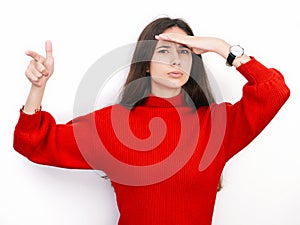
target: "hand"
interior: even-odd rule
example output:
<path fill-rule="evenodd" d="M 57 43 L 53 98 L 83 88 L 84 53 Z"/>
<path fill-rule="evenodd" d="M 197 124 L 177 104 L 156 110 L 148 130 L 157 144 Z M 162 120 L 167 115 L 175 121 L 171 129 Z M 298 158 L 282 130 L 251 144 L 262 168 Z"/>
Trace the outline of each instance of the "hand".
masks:
<path fill-rule="evenodd" d="M 158 40 L 162 40 L 174 42 L 179 43 L 185 45 L 191 49 L 195 54 L 202 54 L 208 52 L 214 52 L 220 55 L 225 59 L 227 58 L 230 51 L 230 45 L 222 39 L 213 37 L 202 37 L 186 35 L 175 33 L 163 33 L 158 35 L 154 36 Z M 240 65 L 245 63 L 251 60 L 251 59 L 248 55 L 244 54 L 243 56 L 235 59 L 233 63 L 234 67 L 239 67 Z"/>
<path fill-rule="evenodd" d="M 25 73 L 27 78 L 28 78 L 33 85 L 37 87 L 43 87 L 45 86 L 47 81 L 53 73 L 54 71 L 54 59 L 52 53 L 52 45 L 51 41 L 46 41 L 45 45 L 46 57 L 42 56 L 35 52 L 31 51 L 26 51 L 26 55 L 30 56 L 32 59 L 29 64 Z"/>
<path fill-rule="evenodd" d="M 154 37 L 158 40 L 162 40 L 174 42 L 179 43 L 185 45 L 191 49 L 195 54 L 202 54 L 208 52 L 215 52 L 219 54 L 224 57 L 227 57 L 229 50 L 230 45 L 221 39 L 213 37 L 203 37 L 186 35 L 175 33 L 163 33 L 158 35 Z"/>

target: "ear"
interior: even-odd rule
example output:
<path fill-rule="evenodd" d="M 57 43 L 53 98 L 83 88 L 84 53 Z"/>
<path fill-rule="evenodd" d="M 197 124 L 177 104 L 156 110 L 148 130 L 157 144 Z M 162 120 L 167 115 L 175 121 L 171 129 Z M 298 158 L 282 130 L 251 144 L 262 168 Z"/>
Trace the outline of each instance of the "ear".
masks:
<path fill-rule="evenodd" d="M 149 67 L 146 71 L 146 76 L 150 76 L 150 70 Z"/>

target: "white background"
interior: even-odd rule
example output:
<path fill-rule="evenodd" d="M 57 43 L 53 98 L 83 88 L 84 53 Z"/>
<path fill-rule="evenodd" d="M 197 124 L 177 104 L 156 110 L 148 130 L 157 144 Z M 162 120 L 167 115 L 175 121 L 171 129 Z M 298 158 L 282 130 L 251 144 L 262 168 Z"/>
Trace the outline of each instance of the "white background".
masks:
<path fill-rule="evenodd" d="M 14 127 L 18 118 L 18 110 L 25 101 L 30 85 L 24 75 L 29 59 L 24 53 L 28 48 L 44 55 L 44 42 L 48 39 L 52 40 L 55 60 L 55 73 L 48 84 L 43 103 L 43 108 L 51 113 L 60 124 L 72 119 L 74 98 L 79 84 L 86 71 L 97 59 L 115 48 L 134 42 L 146 24 L 158 17 L 164 15 L 184 18 L 192 27 L 196 35 L 218 36 L 233 44 L 240 44 L 246 49 L 246 53 L 254 56 L 268 67 L 275 67 L 282 72 L 291 91 L 291 97 L 264 131 L 247 147 L 227 164 L 224 171 L 224 187 L 217 197 L 213 225 L 283 225 L 299 225 L 300 194 L 299 111 L 299 81 L 299 61 L 300 19 L 297 1 L 264 1 L 260 0 L 242 1 L 235 0 L 219 1 L 215 0 L 203 1 L 135 1 L 75 1 L 12 0 L 0 2 L 0 51 L 1 76 L 0 87 L 1 94 L 0 127 L 0 225 L 107 225 L 116 224 L 119 215 L 110 183 L 104 180 L 94 171 L 69 170 L 43 166 L 31 163 L 12 149 Z M 244 79 L 232 68 L 227 68 L 222 58 L 212 54 L 207 54 L 204 59 L 208 68 L 212 71 L 220 87 L 224 100 L 233 102 L 239 99 Z M 107 97 L 103 99 L 109 101 Z"/>

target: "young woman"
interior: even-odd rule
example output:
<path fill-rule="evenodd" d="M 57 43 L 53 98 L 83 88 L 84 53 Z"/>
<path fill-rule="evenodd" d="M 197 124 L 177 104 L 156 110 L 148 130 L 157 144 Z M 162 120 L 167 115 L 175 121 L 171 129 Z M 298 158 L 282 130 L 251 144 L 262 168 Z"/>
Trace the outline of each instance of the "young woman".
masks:
<path fill-rule="evenodd" d="M 27 101 L 20 111 L 20 117 L 15 129 L 14 138 L 14 149 L 35 163 L 66 168 L 89 169 L 100 169 L 106 172 L 115 190 L 120 214 L 119 225 L 149 225 L 158 224 L 207 225 L 211 224 L 216 194 L 223 168 L 227 161 L 252 141 L 272 119 L 288 98 L 290 93 L 279 70 L 267 68 L 254 58 L 246 55 L 240 46 L 231 46 L 222 39 L 209 37 L 196 37 L 185 20 L 166 18 L 157 19 L 146 26 L 138 39 L 127 79 L 122 92 L 120 103 L 78 117 L 66 124 L 57 124 L 51 114 L 41 110 L 41 103 L 46 84 L 54 70 L 51 42 L 46 42 L 46 57 L 31 51 L 26 52 L 32 59 L 26 71 L 26 75 L 32 85 Z M 235 67 L 249 81 L 244 85 L 242 98 L 234 104 L 225 102 L 219 104 L 215 103 L 208 82 L 201 56 L 207 52 L 213 52 L 223 57 L 227 65 Z"/>

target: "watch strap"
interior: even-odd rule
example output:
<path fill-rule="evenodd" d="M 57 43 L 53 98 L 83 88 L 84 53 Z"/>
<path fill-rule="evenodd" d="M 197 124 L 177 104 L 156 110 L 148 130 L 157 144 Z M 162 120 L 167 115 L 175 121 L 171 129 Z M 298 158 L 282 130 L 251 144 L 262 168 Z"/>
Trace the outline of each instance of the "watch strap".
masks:
<path fill-rule="evenodd" d="M 226 65 L 231 66 L 233 66 L 233 62 L 236 57 L 235 55 L 230 52 L 228 55 L 227 59 L 226 60 Z"/>

